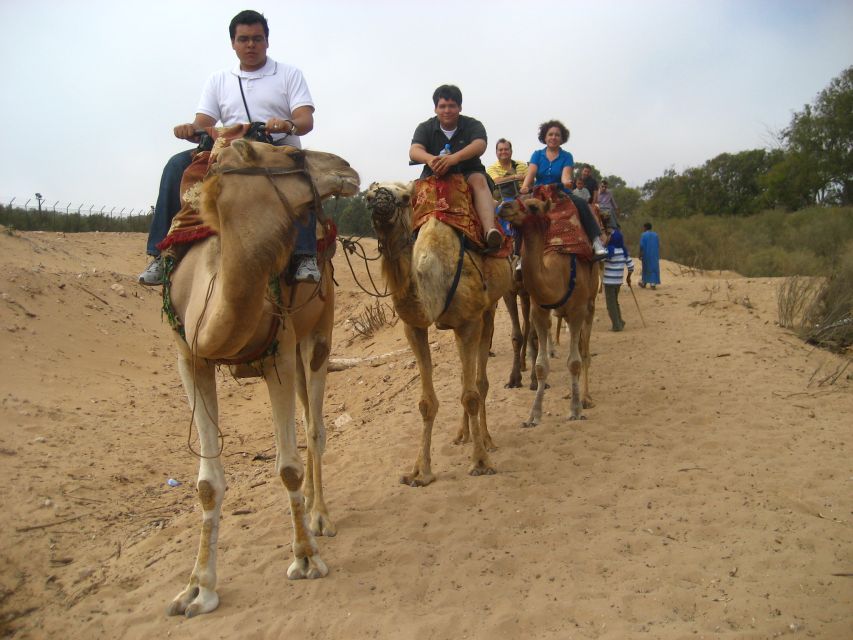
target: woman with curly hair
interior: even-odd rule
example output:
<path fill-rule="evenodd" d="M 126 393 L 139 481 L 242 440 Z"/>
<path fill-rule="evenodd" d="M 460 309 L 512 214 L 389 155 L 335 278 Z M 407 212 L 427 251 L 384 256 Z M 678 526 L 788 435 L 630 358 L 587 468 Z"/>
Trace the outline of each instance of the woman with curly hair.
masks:
<path fill-rule="evenodd" d="M 580 214 L 581 223 L 592 244 L 596 260 L 605 259 L 608 253 L 601 240 L 601 230 L 588 205 L 583 199 L 572 195 L 573 171 L 574 162 L 572 154 L 560 148 L 569 138 L 569 130 L 558 120 L 549 120 L 540 125 L 538 138 L 540 142 L 546 144 L 545 148 L 534 151 L 528 165 L 528 170 L 520 191 L 524 194 L 529 193 L 533 185 L 560 184 L 565 192 L 571 197 Z"/>

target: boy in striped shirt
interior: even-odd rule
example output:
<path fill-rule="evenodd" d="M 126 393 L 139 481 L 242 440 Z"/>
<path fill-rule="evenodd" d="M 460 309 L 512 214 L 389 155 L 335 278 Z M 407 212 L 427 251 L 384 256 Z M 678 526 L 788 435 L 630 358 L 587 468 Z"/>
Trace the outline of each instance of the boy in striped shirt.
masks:
<path fill-rule="evenodd" d="M 634 270 L 634 264 L 624 244 L 624 238 L 617 228 L 612 234 L 607 244 L 608 254 L 603 263 L 604 268 L 603 281 L 607 310 L 612 323 L 612 331 L 623 331 L 625 323 L 621 316 L 618 298 L 626 266 L 628 271 L 626 284 L 631 285 L 631 275 Z"/>

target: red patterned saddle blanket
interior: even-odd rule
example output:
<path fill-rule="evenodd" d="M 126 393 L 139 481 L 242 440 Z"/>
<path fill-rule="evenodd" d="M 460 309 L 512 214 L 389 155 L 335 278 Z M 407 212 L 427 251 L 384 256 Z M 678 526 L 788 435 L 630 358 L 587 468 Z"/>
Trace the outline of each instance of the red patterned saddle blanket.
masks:
<path fill-rule="evenodd" d="M 482 224 L 474 209 L 472 196 L 467 182 L 462 174 L 450 174 L 439 178 L 433 176 L 415 181 L 413 200 L 413 230 L 417 230 L 433 217 L 460 231 L 478 248 L 485 248 Z M 504 258 L 511 254 L 513 238 L 507 237 L 499 225 L 497 226 L 503 237 L 502 247 L 497 251 L 486 256 Z"/>
<path fill-rule="evenodd" d="M 216 230 L 204 224 L 198 211 L 201 186 L 210 169 L 216 161 L 219 152 L 229 146 L 235 140 L 244 138 L 249 131 L 249 123 L 227 127 L 211 127 L 205 130 L 215 141 L 212 150 L 195 152 L 191 163 L 183 174 L 180 187 L 181 208 L 172 221 L 170 229 L 165 239 L 156 246 L 161 251 L 173 246 L 190 244 L 216 234 Z M 318 257 L 331 258 L 336 247 L 337 227 L 330 218 L 322 222 L 318 218 L 317 225 L 317 245 Z"/>
<path fill-rule="evenodd" d="M 559 185 L 541 185 L 534 188 L 532 197 L 545 201 L 551 201 L 551 207 L 547 215 L 550 221 L 550 226 L 545 235 L 545 252 L 571 253 L 584 260 L 592 260 L 593 254 L 591 243 L 580 221 L 580 215 L 577 208 L 571 199 L 560 189 Z"/>

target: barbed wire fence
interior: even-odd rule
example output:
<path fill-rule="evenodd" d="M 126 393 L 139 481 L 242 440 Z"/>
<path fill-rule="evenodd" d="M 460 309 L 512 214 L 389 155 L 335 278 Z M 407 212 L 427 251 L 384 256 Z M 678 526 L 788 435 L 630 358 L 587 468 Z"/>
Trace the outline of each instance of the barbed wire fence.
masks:
<path fill-rule="evenodd" d="M 57 213 L 85 215 L 101 215 L 111 217 L 127 217 L 153 214 L 153 205 L 146 207 L 124 207 L 105 205 L 99 207 L 93 203 L 87 207 L 85 202 L 74 207 L 73 200 L 62 206 L 61 200 L 57 200 L 52 204 L 48 204 L 46 198 L 33 197 L 25 199 L 20 199 L 16 197 L 11 197 L 0 201 L 6 208 L 27 211 L 37 211 L 51 213 Z"/>
<path fill-rule="evenodd" d="M 154 210 L 154 206 L 142 207 L 126 207 L 81 203 L 75 206 L 72 200 L 64 204 L 60 199 L 52 202 L 37 192 L 34 197 L 23 199 L 13 197 L 0 200 L 0 223 L 7 227 L 22 230 L 93 231 L 147 231 Z"/>

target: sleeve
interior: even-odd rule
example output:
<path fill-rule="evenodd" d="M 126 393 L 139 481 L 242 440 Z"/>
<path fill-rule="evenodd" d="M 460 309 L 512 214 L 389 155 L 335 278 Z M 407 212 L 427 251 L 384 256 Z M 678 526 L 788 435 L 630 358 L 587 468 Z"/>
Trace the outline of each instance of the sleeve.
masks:
<path fill-rule="evenodd" d="M 537 148 L 532 154 L 530 159 L 529 164 L 539 166 L 540 162 L 541 150 Z"/>
<path fill-rule="evenodd" d="M 477 139 L 481 139 L 488 142 L 486 130 L 483 124 L 478 120 L 472 118 L 470 125 L 470 133 L 469 137 L 472 142 Z"/>
<path fill-rule="evenodd" d="M 632 259 L 629 255 L 626 260 L 626 262 L 627 268 L 629 273 L 632 273 L 634 270 L 634 264 Z"/>
<path fill-rule="evenodd" d="M 222 121 L 220 105 L 219 87 L 221 83 L 219 80 L 219 74 L 214 74 L 208 78 L 203 88 L 199 103 L 196 109 L 196 113 L 200 113 L 212 117 L 218 122 Z"/>
<path fill-rule="evenodd" d="M 287 79 L 287 91 L 289 99 L 289 110 L 291 113 L 296 109 L 303 106 L 308 106 L 315 107 L 307 83 L 300 69 L 293 68 Z"/>
<path fill-rule="evenodd" d="M 573 168 L 574 166 L 574 162 L 573 155 L 569 152 L 565 152 L 566 156 L 565 161 L 565 166 L 567 166 Z"/>
<path fill-rule="evenodd" d="M 424 148 L 429 149 L 429 120 L 419 124 L 414 132 L 411 144 L 421 144 Z"/>

